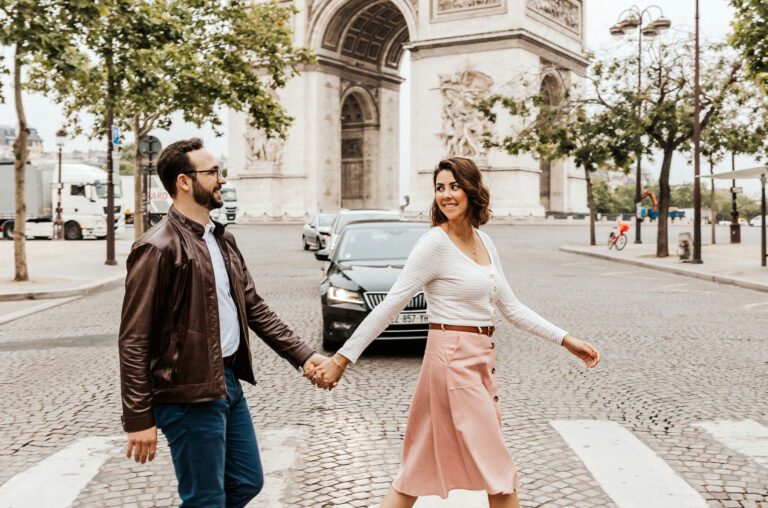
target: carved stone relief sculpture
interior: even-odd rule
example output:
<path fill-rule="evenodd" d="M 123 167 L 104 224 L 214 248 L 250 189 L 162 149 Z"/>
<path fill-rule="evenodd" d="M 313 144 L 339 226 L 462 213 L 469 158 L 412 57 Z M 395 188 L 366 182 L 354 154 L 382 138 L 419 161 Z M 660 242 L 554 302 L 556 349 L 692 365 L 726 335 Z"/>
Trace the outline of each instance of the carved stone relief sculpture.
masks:
<path fill-rule="evenodd" d="M 437 15 L 458 12 L 469 11 L 477 9 L 495 8 L 503 6 L 502 0 L 432 0 L 435 2 L 433 9 Z"/>
<path fill-rule="evenodd" d="M 246 119 L 246 131 L 244 136 L 246 148 L 246 171 L 256 171 L 263 172 L 282 173 L 283 162 L 284 140 L 276 137 L 268 138 L 262 130 L 252 126 L 250 117 Z"/>
<path fill-rule="evenodd" d="M 490 124 L 474 106 L 477 101 L 490 92 L 493 82 L 491 76 L 475 71 L 463 71 L 450 75 L 440 75 L 440 91 L 443 98 L 443 105 L 442 118 L 443 122 L 442 131 L 439 135 L 443 142 L 444 150 L 447 156 L 462 156 L 474 158 L 480 158 L 485 156 L 487 152 L 482 141 L 484 132 L 490 128 Z"/>
<path fill-rule="evenodd" d="M 556 22 L 579 34 L 581 33 L 581 4 L 576 0 L 528 0 L 528 8 L 543 15 L 547 18 Z"/>

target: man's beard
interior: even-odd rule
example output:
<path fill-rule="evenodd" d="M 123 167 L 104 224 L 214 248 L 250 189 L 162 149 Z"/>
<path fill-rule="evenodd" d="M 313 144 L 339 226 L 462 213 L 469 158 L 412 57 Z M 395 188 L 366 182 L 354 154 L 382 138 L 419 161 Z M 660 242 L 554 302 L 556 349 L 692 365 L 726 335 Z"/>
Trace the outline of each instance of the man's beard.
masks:
<path fill-rule="evenodd" d="M 193 181 L 193 197 L 196 203 L 210 210 L 221 208 L 223 205 L 223 201 L 221 198 L 217 198 L 214 193 L 222 188 L 218 184 L 213 190 L 207 191 L 195 178 Z"/>

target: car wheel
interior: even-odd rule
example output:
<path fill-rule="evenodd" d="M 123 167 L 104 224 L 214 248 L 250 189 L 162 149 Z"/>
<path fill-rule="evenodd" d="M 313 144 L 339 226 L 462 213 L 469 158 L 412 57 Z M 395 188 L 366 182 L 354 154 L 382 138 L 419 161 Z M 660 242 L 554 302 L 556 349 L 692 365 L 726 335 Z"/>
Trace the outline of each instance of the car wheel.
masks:
<path fill-rule="evenodd" d="M 306 236 L 302 236 L 303 250 L 309 250 L 310 247 L 306 240 Z"/>
<path fill-rule="evenodd" d="M 6 221 L 3 226 L 3 237 L 6 239 L 13 240 L 14 222 L 12 221 Z"/>

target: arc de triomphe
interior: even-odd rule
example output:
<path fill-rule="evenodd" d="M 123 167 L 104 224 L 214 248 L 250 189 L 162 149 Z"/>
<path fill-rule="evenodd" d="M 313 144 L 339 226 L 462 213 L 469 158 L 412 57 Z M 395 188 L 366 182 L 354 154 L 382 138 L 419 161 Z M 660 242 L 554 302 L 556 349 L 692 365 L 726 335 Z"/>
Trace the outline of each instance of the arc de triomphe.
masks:
<path fill-rule="evenodd" d="M 492 208 L 496 216 L 542 216 L 547 212 L 586 212 L 586 189 L 583 172 L 567 161 L 539 161 L 530 156 L 512 156 L 496 150 L 486 151 L 479 139 L 486 125 L 470 105 L 477 97 L 502 90 L 525 75 L 554 98 L 563 87 L 583 83 L 587 62 L 584 56 L 583 9 L 582 0 L 296 0 L 299 13 L 294 17 L 295 44 L 310 47 L 317 53 L 317 63 L 305 69 L 276 94 L 294 120 L 286 142 L 266 139 L 260 131 L 249 128 L 247 118 L 241 113 L 229 113 L 229 175 L 239 192 L 241 209 L 252 217 L 301 215 L 344 208 L 396 208 L 399 203 L 399 90 L 403 80 L 398 71 L 405 48 L 411 52 L 410 151 L 410 212 L 426 211 L 431 201 L 431 172 L 437 162 L 448 154 L 472 157 L 481 167 L 492 194 Z"/>

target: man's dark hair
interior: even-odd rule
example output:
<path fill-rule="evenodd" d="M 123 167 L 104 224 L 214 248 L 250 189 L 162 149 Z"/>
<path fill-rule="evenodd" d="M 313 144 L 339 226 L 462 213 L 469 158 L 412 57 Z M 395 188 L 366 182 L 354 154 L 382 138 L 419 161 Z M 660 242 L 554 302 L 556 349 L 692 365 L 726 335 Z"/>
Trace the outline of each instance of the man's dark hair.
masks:
<path fill-rule="evenodd" d="M 157 173 L 166 191 L 174 198 L 177 192 L 176 181 L 179 174 L 187 172 L 195 171 L 188 156 L 188 152 L 195 151 L 203 148 L 203 143 L 201 139 L 197 138 L 190 138 L 192 139 L 177 141 L 167 146 L 161 153 L 157 163 Z"/>

